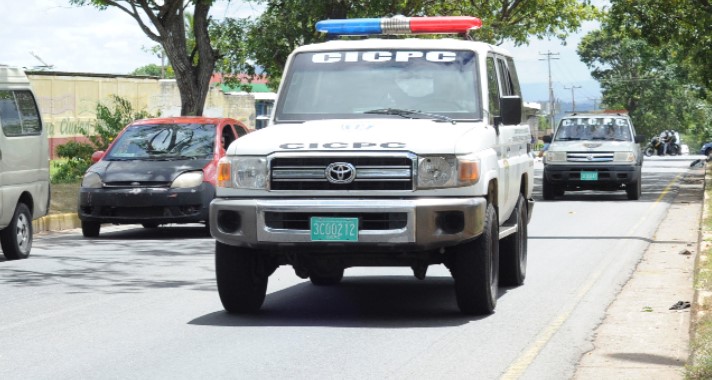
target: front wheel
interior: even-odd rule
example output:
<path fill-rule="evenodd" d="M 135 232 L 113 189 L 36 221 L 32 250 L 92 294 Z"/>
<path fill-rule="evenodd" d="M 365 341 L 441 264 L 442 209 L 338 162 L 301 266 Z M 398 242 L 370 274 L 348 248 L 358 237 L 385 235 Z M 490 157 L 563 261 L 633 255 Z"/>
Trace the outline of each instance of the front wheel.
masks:
<path fill-rule="evenodd" d="M 554 200 L 558 196 L 563 196 L 564 193 L 563 189 L 558 186 L 553 184 L 546 179 L 546 174 L 544 174 L 542 181 L 542 193 L 544 200 Z"/>
<path fill-rule="evenodd" d="M 626 192 L 628 201 L 629 200 L 638 200 L 640 197 L 642 193 L 642 189 L 641 180 L 639 179 L 633 183 L 631 183 L 626 186 Z"/>
<path fill-rule="evenodd" d="M 517 232 L 503 239 L 500 246 L 500 275 L 499 284 L 505 286 L 519 286 L 523 284 L 526 276 L 528 234 L 527 230 L 528 214 L 527 204 L 524 196 L 520 194 L 514 213 L 516 220 Z"/>
<path fill-rule="evenodd" d="M 89 221 L 82 221 L 81 224 L 82 233 L 84 237 L 92 238 L 97 237 L 99 236 L 101 225 L 99 222 Z"/>
<path fill-rule="evenodd" d="M 455 291 L 457 303 L 462 313 L 470 315 L 489 314 L 493 313 L 497 302 L 499 267 L 499 227 L 496 212 L 492 204 L 488 204 L 484 226 L 484 230 L 481 236 L 474 240 L 454 247 L 452 273 L 454 279 Z"/>
<path fill-rule="evenodd" d="M 240 314 L 257 312 L 261 307 L 265 299 L 268 280 L 268 274 L 257 250 L 243 247 L 234 247 L 216 241 L 215 258 L 215 265 L 218 293 L 223 306 L 227 312 Z"/>
<path fill-rule="evenodd" d="M 9 260 L 26 259 L 29 255 L 31 250 L 33 237 L 32 216 L 28 207 L 23 203 L 19 203 L 8 226 L 0 232 L 0 241 L 4 255 Z"/>
<path fill-rule="evenodd" d="M 655 153 L 655 149 L 651 146 L 647 146 L 643 153 L 646 157 L 650 157 L 654 155 Z"/>

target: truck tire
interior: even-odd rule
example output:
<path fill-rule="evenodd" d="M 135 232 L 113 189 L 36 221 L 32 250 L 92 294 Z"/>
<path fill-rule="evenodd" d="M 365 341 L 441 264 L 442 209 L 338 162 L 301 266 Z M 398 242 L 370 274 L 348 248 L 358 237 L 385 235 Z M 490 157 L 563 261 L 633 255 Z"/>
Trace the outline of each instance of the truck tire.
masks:
<path fill-rule="evenodd" d="M 234 247 L 216 241 L 215 258 L 215 264 L 218 293 L 223 306 L 228 313 L 242 314 L 247 313 L 254 313 L 260 309 L 265 299 L 268 280 L 268 275 L 262 263 L 258 252 L 253 249 L 242 247 Z"/>
<path fill-rule="evenodd" d="M 633 183 L 631 183 L 626 186 L 626 192 L 628 201 L 629 200 L 637 200 L 640 198 L 642 191 L 641 184 L 641 180 L 639 179 Z"/>
<path fill-rule="evenodd" d="M 542 179 L 542 193 L 544 200 L 553 200 L 555 197 L 554 185 L 549 182 L 546 178 L 545 174 Z"/>
<path fill-rule="evenodd" d="M 516 216 L 517 232 L 503 239 L 500 243 L 500 273 L 499 284 L 503 286 L 519 286 L 523 284 L 526 276 L 527 258 L 528 229 L 528 213 L 527 204 L 524 196 L 520 194 L 514 213 Z"/>
<path fill-rule="evenodd" d="M 84 237 L 91 238 L 98 237 L 100 232 L 101 225 L 99 222 L 89 221 L 82 221 L 81 224 L 82 233 Z"/>
<path fill-rule="evenodd" d="M 343 278 L 344 273 L 344 269 L 341 270 L 328 275 L 310 275 L 310 280 L 313 285 L 320 286 L 328 286 L 335 285 L 341 282 Z"/>
<path fill-rule="evenodd" d="M 499 267 L 499 242 L 498 238 L 499 232 L 498 219 L 493 205 L 488 203 L 484 225 L 484 230 L 481 236 L 474 240 L 454 247 L 454 253 L 452 271 L 454 281 L 456 298 L 460 311 L 465 314 L 472 315 L 489 314 L 493 313 L 497 302 Z"/>
<path fill-rule="evenodd" d="M 4 255 L 9 260 L 13 260 L 24 259 L 28 257 L 31 251 L 33 235 L 32 216 L 28 207 L 23 203 L 18 203 L 9 225 L 0 232 L 0 241 Z"/>

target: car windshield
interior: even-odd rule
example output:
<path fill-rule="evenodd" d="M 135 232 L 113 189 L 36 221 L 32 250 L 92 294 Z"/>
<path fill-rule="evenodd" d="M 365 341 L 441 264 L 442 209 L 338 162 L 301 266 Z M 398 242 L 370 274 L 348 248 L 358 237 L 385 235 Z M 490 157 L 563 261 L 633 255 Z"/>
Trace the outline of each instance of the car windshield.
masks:
<path fill-rule="evenodd" d="M 293 59 L 281 90 L 275 116 L 275 123 L 338 118 L 372 118 L 376 115 L 389 117 L 428 118 L 438 121 L 481 119 L 482 109 L 478 86 L 476 53 L 469 51 L 431 51 L 362 50 L 358 51 L 336 51 L 303 53 L 296 55 Z"/>
<path fill-rule="evenodd" d="M 632 141 L 629 122 L 624 118 L 600 117 L 568 117 L 561 120 L 556 132 L 554 140 L 559 141 L 582 140 L 598 140 L 621 141 Z"/>
<path fill-rule="evenodd" d="M 214 124 L 153 124 L 151 125 L 141 125 L 129 126 L 114 144 L 106 156 L 106 160 L 187 159 L 208 158 L 214 153 L 215 134 L 216 128 Z"/>

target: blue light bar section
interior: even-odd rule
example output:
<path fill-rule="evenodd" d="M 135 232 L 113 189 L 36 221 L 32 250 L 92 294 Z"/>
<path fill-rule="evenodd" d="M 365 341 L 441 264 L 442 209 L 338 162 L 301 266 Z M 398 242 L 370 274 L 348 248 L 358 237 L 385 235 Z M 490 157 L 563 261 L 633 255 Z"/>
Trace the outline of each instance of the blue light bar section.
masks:
<path fill-rule="evenodd" d="M 319 32 L 335 35 L 361 35 L 382 34 L 381 22 L 381 18 L 362 18 L 358 19 L 345 19 L 323 20 L 316 22 L 316 30 Z"/>

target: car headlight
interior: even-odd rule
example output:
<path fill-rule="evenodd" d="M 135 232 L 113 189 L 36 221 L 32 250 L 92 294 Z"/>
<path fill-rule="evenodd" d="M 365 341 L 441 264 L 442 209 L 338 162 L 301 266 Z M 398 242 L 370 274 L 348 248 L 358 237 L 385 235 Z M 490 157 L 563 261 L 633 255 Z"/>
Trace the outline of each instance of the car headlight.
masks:
<path fill-rule="evenodd" d="M 202 184 L 204 177 L 202 171 L 190 171 L 192 172 L 181 173 L 172 183 L 170 188 L 192 188 L 200 186 Z"/>
<path fill-rule="evenodd" d="M 551 162 L 557 162 L 566 161 L 566 156 L 567 156 L 565 151 L 552 151 L 548 150 L 545 154 L 545 160 Z"/>
<path fill-rule="evenodd" d="M 94 172 L 87 172 L 83 177 L 81 184 L 81 187 L 86 188 L 101 188 L 102 186 L 102 180 L 100 176 L 96 173 Z"/>
<path fill-rule="evenodd" d="M 614 152 L 614 161 L 635 162 L 636 158 L 634 153 L 630 151 L 622 151 L 618 152 Z"/>
<path fill-rule="evenodd" d="M 218 164 L 218 186 L 230 188 L 257 189 L 262 190 L 267 189 L 269 176 L 268 170 L 267 159 L 263 157 L 223 157 Z"/>
<path fill-rule="evenodd" d="M 418 158 L 418 168 L 417 187 L 421 189 L 456 187 L 471 185 L 477 182 L 480 174 L 479 167 L 479 160 L 471 160 L 459 158 L 452 156 L 427 156 Z"/>

